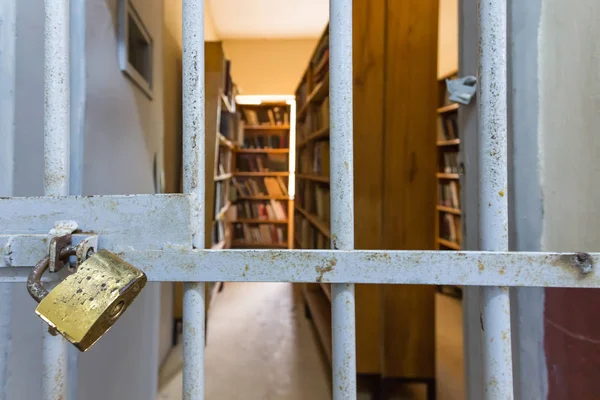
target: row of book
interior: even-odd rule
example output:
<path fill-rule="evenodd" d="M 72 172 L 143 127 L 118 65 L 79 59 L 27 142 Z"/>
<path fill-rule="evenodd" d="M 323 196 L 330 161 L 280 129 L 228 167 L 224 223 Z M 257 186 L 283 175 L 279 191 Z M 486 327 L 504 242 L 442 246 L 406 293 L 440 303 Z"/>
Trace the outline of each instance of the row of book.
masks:
<path fill-rule="evenodd" d="M 236 213 L 237 219 L 247 219 L 270 220 L 278 220 L 283 221 L 287 219 L 287 206 L 285 202 L 272 199 L 271 200 L 262 202 L 252 201 L 241 201 L 236 204 Z"/>
<path fill-rule="evenodd" d="M 461 217 L 453 214 L 446 213 L 441 215 L 440 228 L 440 237 L 447 240 L 457 244 L 461 246 L 462 239 Z"/>
<path fill-rule="evenodd" d="M 301 174 L 306 174 L 327 177 L 330 175 L 330 148 L 329 141 L 316 141 L 313 146 L 304 147 L 299 153 L 298 162 L 299 162 L 298 169 Z"/>
<path fill-rule="evenodd" d="M 322 129 L 330 127 L 330 106 L 329 97 L 327 96 L 321 103 L 314 106 L 309 111 L 303 121 L 297 123 L 296 129 L 298 140 L 301 141 L 311 134 Z"/>
<path fill-rule="evenodd" d="M 218 157 L 217 170 L 217 174 L 220 175 L 232 172 L 231 171 L 232 151 L 228 148 L 219 145 Z"/>
<path fill-rule="evenodd" d="M 222 110 L 220 122 L 219 132 L 228 139 L 236 144 L 241 146 L 244 141 L 244 130 L 245 124 L 241 117 L 241 114 L 238 112 L 231 113 L 226 111 L 227 110 Z"/>
<path fill-rule="evenodd" d="M 453 208 L 460 209 L 460 201 L 458 183 L 455 181 L 451 181 L 447 183 L 438 183 L 438 193 L 439 205 Z"/>
<path fill-rule="evenodd" d="M 299 245 L 303 249 L 326 249 L 330 248 L 329 239 L 316 228 L 300 213 L 295 213 L 295 236 L 296 242 L 295 247 Z"/>
<path fill-rule="evenodd" d="M 460 173 L 460 152 L 443 152 L 443 173 Z"/>
<path fill-rule="evenodd" d="M 252 132 L 254 134 L 245 136 L 243 142 L 243 147 L 252 149 L 255 148 L 289 148 L 289 135 L 283 135 L 261 134 L 258 132 Z"/>
<path fill-rule="evenodd" d="M 251 178 L 243 179 L 233 178 L 232 183 L 236 190 L 238 197 L 269 196 L 275 197 L 288 196 L 287 186 L 281 177 L 266 177 L 262 178 Z"/>
<path fill-rule="evenodd" d="M 450 112 L 442 114 L 438 115 L 437 140 L 442 141 L 455 139 L 459 138 L 458 131 L 458 112 Z"/>
<path fill-rule="evenodd" d="M 313 82 L 315 82 L 315 85 L 322 81 L 327 73 L 329 68 L 329 38 L 327 34 L 326 34 L 318 45 L 315 51 L 311 62 L 313 78 Z"/>
<path fill-rule="evenodd" d="M 236 161 L 236 170 L 246 172 L 287 172 L 289 168 L 288 155 L 286 154 L 238 154 Z"/>
<path fill-rule="evenodd" d="M 288 107 L 278 106 L 269 107 L 261 106 L 251 108 L 247 106 L 243 108 L 244 119 L 247 125 L 254 126 L 286 126 L 290 124 L 289 117 L 289 111 Z"/>
<path fill-rule="evenodd" d="M 273 224 L 259 224 L 235 223 L 233 226 L 234 241 L 249 244 L 259 243 L 263 245 L 268 244 L 287 244 L 285 229 L 284 227 Z"/>
<path fill-rule="evenodd" d="M 297 205 L 310 214 L 316 215 L 316 218 L 328 226 L 330 219 L 330 191 L 328 186 L 318 183 L 306 181 L 299 181 L 299 184 L 296 199 Z"/>
<path fill-rule="evenodd" d="M 227 203 L 230 199 L 228 197 L 227 187 L 228 183 L 227 181 L 216 181 L 215 184 L 215 208 L 214 213 L 215 211 L 215 218 L 221 210 Z"/>

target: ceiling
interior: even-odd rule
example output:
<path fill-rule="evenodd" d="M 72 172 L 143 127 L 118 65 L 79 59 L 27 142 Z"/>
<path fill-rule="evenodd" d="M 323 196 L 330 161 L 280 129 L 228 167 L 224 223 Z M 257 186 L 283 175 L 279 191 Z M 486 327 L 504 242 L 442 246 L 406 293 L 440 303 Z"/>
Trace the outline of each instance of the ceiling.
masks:
<path fill-rule="evenodd" d="M 320 36 L 324 29 L 329 18 L 329 0 L 207 0 L 209 4 L 216 30 L 220 39 L 255 39 L 259 38 L 270 39 L 312 38 Z"/>

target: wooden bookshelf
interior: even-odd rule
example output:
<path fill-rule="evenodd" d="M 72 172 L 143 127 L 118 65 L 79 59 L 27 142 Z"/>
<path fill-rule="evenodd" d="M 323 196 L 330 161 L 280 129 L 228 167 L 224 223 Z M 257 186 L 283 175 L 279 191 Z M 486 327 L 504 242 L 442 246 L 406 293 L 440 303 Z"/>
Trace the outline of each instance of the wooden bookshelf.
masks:
<path fill-rule="evenodd" d="M 293 165 L 289 145 L 295 122 L 289 120 L 296 103 L 290 98 L 278 100 L 266 100 L 256 104 L 256 96 L 251 104 L 242 104 L 238 105 L 243 121 L 243 138 L 234 151 L 234 159 L 232 186 L 236 193 L 236 202 L 232 205 L 236 210 L 237 217 L 232 220 L 234 240 L 233 247 L 246 248 L 293 248 L 293 225 L 293 199 L 289 197 L 290 185 L 289 178 Z"/>
<path fill-rule="evenodd" d="M 462 246 L 462 220 L 463 216 L 460 199 L 460 182 L 462 167 L 460 159 L 460 135 L 458 129 L 458 114 L 459 104 L 449 102 L 445 79 L 438 79 L 438 105 L 436 112 L 437 136 L 436 135 L 437 169 L 436 175 L 438 187 L 436 199 L 436 212 L 434 242 L 436 250 L 460 250 Z M 456 76 L 456 72 L 449 77 Z"/>
<path fill-rule="evenodd" d="M 437 31 L 430 26 L 437 26 L 439 3 L 433 0 L 407 0 L 411 7 L 404 2 L 362 1 L 353 3 L 353 83 L 354 205 L 354 240 L 356 249 L 426 250 L 435 248 L 431 238 L 434 234 L 436 178 L 436 148 L 434 116 L 439 105 L 436 98 Z M 387 378 L 407 378 L 414 382 L 431 382 L 434 377 L 434 287 L 423 285 L 356 285 L 356 373 Z M 294 243 L 297 249 L 331 249 L 330 212 L 330 150 L 328 40 L 328 26 L 309 60 L 295 92 L 298 109 L 296 121 L 296 173 Z M 330 284 L 309 283 L 299 285 L 297 292 L 313 322 L 326 354 L 330 358 L 331 346 Z M 414 25 L 416 19 L 425 23 Z"/>

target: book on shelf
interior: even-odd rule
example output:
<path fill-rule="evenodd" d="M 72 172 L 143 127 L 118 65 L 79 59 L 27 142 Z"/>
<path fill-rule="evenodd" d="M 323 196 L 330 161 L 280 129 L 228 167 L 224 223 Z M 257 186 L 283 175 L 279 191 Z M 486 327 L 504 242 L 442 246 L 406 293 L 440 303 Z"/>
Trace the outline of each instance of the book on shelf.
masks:
<path fill-rule="evenodd" d="M 438 191 L 439 205 L 456 209 L 460 209 L 459 190 L 458 183 L 455 181 L 451 181 L 447 183 L 438 183 Z"/>
<path fill-rule="evenodd" d="M 330 163 L 329 156 L 329 141 L 317 141 L 314 146 L 313 165 L 313 169 L 312 173 L 318 176 L 329 176 L 329 167 Z"/>
<path fill-rule="evenodd" d="M 308 91 L 308 85 L 306 77 L 304 77 L 296 92 L 295 96 L 296 98 L 296 104 L 298 108 L 298 109 L 302 109 L 306 102 Z"/>
<path fill-rule="evenodd" d="M 449 241 L 460 245 L 462 241 L 462 232 L 460 222 L 460 217 L 452 214 L 447 213 L 443 214 L 441 223 L 440 232 L 441 237 Z"/>
<path fill-rule="evenodd" d="M 273 224 L 259 224 L 235 223 L 233 229 L 234 240 L 251 244 L 255 243 L 268 244 L 286 244 L 286 238 L 284 229 Z"/>
<path fill-rule="evenodd" d="M 458 128 L 457 113 L 447 113 L 438 115 L 438 121 L 437 138 L 439 141 L 450 140 L 459 138 L 458 133 Z"/>
<path fill-rule="evenodd" d="M 315 191 L 316 207 L 317 216 L 320 221 L 324 223 L 329 224 L 330 218 L 330 193 L 329 188 L 322 185 L 316 185 Z"/>
<path fill-rule="evenodd" d="M 460 157 L 460 152 L 443 152 L 443 173 L 459 173 Z"/>
<path fill-rule="evenodd" d="M 247 201 L 238 202 L 233 208 L 237 208 L 236 215 L 241 219 L 270 220 L 276 220 L 283 221 L 287 219 L 287 207 L 280 201 L 272 199 L 271 200 L 259 202 Z"/>
<path fill-rule="evenodd" d="M 243 108 L 244 118 L 248 126 L 279 126 L 286 125 L 284 121 L 289 121 L 289 111 L 288 107 L 278 106 L 260 106 L 253 108 L 247 106 Z"/>
<path fill-rule="evenodd" d="M 238 146 L 243 146 L 244 142 L 244 131 L 245 123 L 241 116 L 242 115 L 238 112 L 234 114 L 233 121 L 233 136 L 228 138 Z"/>

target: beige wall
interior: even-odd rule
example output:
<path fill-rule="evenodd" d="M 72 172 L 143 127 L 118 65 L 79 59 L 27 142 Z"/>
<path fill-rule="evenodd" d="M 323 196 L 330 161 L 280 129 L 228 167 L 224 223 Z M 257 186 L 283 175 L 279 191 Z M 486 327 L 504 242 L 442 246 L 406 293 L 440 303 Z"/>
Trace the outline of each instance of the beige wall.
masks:
<path fill-rule="evenodd" d="M 308 39 L 256 40 L 225 40 L 223 44 L 226 56 L 232 63 L 232 76 L 242 94 L 294 94 L 296 87 L 300 81 L 302 74 L 308 65 L 309 59 L 317 43 L 318 37 Z"/>
<path fill-rule="evenodd" d="M 182 0 L 164 0 L 164 28 L 168 34 L 172 36 L 181 50 L 182 36 L 182 31 L 181 27 L 182 17 Z M 211 9 L 208 1 L 205 1 L 205 41 L 213 41 L 218 40 L 218 34 L 214 22 Z"/>
<path fill-rule="evenodd" d="M 439 0 L 438 44 L 438 78 L 458 70 L 458 0 Z"/>

